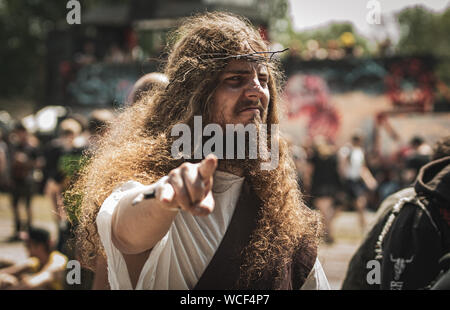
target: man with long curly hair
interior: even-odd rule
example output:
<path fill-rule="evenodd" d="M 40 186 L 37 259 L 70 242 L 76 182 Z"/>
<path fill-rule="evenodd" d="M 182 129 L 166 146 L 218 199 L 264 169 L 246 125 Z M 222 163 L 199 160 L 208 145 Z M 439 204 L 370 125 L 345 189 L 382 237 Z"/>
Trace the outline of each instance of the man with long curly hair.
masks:
<path fill-rule="evenodd" d="M 176 125 L 185 124 L 195 133 L 194 116 L 201 116 L 204 124 L 217 124 L 223 129 L 228 124 L 263 124 L 269 126 L 280 124 L 278 118 L 280 73 L 259 33 L 243 18 L 227 13 L 208 13 L 187 18 L 173 36 L 174 40 L 164 72 L 169 81 L 168 86 L 148 94 L 135 104 L 125 109 L 112 124 L 94 151 L 71 192 L 69 202 L 78 201 L 78 237 L 83 263 L 93 266 L 97 255 L 106 255 L 111 289 L 271 289 L 330 288 L 317 257 L 320 227 L 317 215 L 304 205 L 286 143 L 282 137 L 276 136 L 278 149 L 271 149 L 278 156 L 278 165 L 270 170 L 261 169 L 261 159 L 219 159 L 214 155 L 193 159 L 174 156 L 171 151 L 176 138 L 171 134 Z M 269 141 L 274 141 L 270 134 L 264 137 Z"/>

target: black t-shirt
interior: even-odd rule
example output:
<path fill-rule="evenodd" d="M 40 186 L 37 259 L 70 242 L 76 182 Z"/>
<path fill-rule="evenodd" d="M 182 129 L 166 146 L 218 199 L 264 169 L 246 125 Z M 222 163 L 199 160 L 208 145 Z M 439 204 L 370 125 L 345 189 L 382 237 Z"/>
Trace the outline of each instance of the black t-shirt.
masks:
<path fill-rule="evenodd" d="M 336 153 L 328 156 L 320 156 L 318 152 L 314 152 L 312 156 L 309 160 L 314 167 L 312 178 L 311 189 L 311 193 L 313 196 L 318 195 L 334 195 L 340 187 L 340 178 L 338 172 L 338 166 Z"/>
<path fill-rule="evenodd" d="M 45 173 L 47 178 L 52 178 L 58 183 L 66 185 L 69 180 L 79 169 L 81 164 L 82 156 L 84 148 L 72 147 L 68 148 L 63 146 L 61 139 L 54 139 L 49 143 L 45 149 L 45 156 L 46 162 Z"/>
<path fill-rule="evenodd" d="M 11 162 L 11 176 L 13 180 L 24 180 L 28 178 L 32 177 L 33 169 L 36 158 L 37 160 L 38 154 L 37 149 L 27 143 L 19 143 L 17 144 L 11 144 L 10 154 Z"/>

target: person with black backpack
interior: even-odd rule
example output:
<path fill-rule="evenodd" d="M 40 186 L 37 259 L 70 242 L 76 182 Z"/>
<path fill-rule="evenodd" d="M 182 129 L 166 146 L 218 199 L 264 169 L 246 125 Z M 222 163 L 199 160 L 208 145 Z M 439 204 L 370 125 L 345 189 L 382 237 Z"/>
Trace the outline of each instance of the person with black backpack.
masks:
<path fill-rule="evenodd" d="M 9 150 L 10 166 L 9 189 L 11 196 L 11 200 L 14 222 L 14 234 L 7 241 L 14 242 L 20 241 L 19 232 L 25 230 L 32 226 L 32 216 L 31 201 L 34 190 L 35 180 L 34 182 L 33 174 L 38 158 L 38 152 L 37 145 L 25 127 L 19 122 L 10 135 L 10 141 Z M 21 221 L 19 214 L 19 203 L 23 198 L 27 217 L 25 226 Z"/>
<path fill-rule="evenodd" d="M 413 187 L 404 189 L 390 196 L 383 201 L 377 213 L 377 220 L 352 258 L 343 284 L 342 289 L 387 290 L 407 290 L 436 288 L 436 283 L 444 281 L 446 276 L 443 264 L 443 259 L 450 251 L 450 135 L 438 141 L 435 147 L 433 161 L 424 166 L 420 170 Z"/>

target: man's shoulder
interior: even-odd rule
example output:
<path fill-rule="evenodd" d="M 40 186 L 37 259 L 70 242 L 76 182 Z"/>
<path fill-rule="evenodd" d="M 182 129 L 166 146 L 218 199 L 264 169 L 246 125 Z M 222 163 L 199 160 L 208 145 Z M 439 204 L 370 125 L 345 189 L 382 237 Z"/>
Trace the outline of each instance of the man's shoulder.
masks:
<path fill-rule="evenodd" d="M 392 210 L 392 209 L 401 199 L 405 199 L 412 198 L 416 195 L 416 193 L 413 187 L 408 187 L 404 189 L 403 189 L 392 194 L 383 200 L 378 209 L 375 217 L 377 221 L 385 215 Z"/>
<path fill-rule="evenodd" d="M 379 285 L 371 285 L 366 281 L 367 271 L 366 266 L 367 262 L 375 259 L 376 255 L 375 251 L 377 242 L 390 215 L 396 205 L 404 198 L 408 199 L 414 197 L 416 194 L 413 187 L 409 187 L 394 193 L 387 197 L 381 204 L 378 210 L 369 230 L 364 239 L 351 259 L 343 285 L 341 289 L 365 289 L 370 290 L 379 289 Z"/>

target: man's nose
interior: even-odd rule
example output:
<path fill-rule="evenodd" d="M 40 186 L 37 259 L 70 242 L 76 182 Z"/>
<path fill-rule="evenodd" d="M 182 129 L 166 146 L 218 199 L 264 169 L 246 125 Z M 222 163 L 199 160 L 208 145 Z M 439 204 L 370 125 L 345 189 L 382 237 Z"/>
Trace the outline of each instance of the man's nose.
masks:
<path fill-rule="evenodd" d="M 245 90 L 245 96 L 249 99 L 261 99 L 264 94 L 263 88 L 262 87 L 260 83 L 258 78 L 254 77 L 256 78 L 251 79 L 248 84 Z"/>

